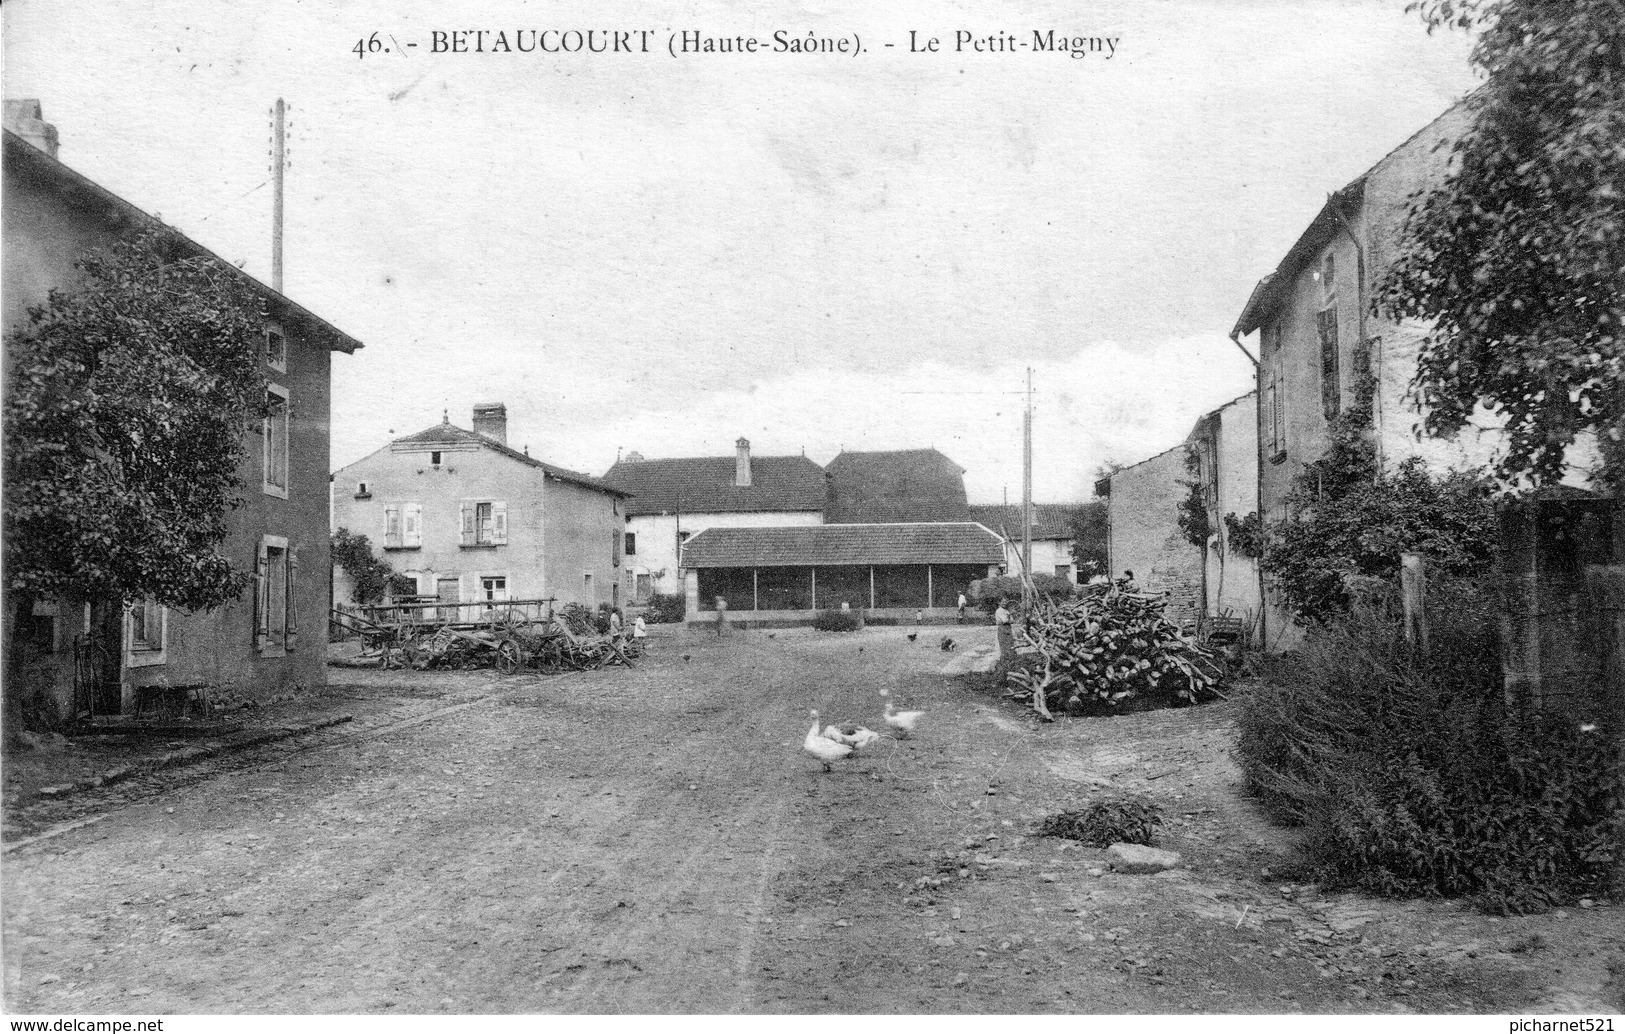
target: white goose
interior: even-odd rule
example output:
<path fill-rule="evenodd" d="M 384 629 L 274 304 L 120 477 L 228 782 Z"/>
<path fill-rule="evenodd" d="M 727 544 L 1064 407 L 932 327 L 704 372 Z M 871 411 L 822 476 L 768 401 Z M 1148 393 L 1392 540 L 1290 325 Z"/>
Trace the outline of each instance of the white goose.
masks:
<path fill-rule="evenodd" d="M 812 725 L 804 740 L 803 747 L 804 752 L 821 762 L 826 772 L 831 771 L 831 762 L 844 759 L 852 754 L 853 748 L 849 745 L 829 739 L 821 735 L 818 719 L 818 711 L 811 711 Z"/>
<path fill-rule="evenodd" d="M 906 738 L 912 734 L 918 721 L 923 716 L 925 712 L 917 710 L 899 712 L 895 711 L 893 702 L 889 699 L 889 690 L 883 689 L 879 692 L 885 700 L 885 722 L 898 738 Z"/>

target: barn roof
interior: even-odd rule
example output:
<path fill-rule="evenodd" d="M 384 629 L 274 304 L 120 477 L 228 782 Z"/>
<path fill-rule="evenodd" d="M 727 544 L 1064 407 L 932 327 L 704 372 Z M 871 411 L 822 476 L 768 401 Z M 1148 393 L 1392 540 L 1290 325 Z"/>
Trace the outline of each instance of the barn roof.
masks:
<path fill-rule="evenodd" d="M 694 568 L 932 564 L 997 564 L 1003 561 L 1003 545 L 997 535 L 975 522 L 910 522 L 881 524 L 851 524 L 761 528 L 708 528 L 694 535 L 683 545 L 682 566 Z"/>
<path fill-rule="evenodd" d="M 632 516 L 668 513 L 795 512 L 824 511 L 826 499 L 825 471 L 806 456 L 751 456 L 751 486 L 735 486 L 737 456 L 728 456 L 619 461 L 602 477 L 604 482 L 635 495 L 635 500 L 627 505 L 626 512 Z"/>

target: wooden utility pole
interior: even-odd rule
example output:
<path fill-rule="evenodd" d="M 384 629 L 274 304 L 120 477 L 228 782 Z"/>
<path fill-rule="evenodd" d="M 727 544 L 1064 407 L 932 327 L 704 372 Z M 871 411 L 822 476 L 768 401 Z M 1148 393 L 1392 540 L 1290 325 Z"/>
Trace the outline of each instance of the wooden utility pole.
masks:
<path fill-rule="evenodd" d="M 1032 529 L 1032 368 L 1027 368 L 1026 405 L 1024 416 L 1023 497 L 1022 515 L 1023 545 L 1022 559 L 1023 573 L 1023 613 L 1030 616 L 1033 590 L 1031 559 L 1032 543 L 1031 539 Z"/>
<path fill-rule="evenodd" d="M 272 288 L 280 294 L 283 290 L 283 242 L 284 208 L 285 126 L 285 104 L 283 98 L 278 98 L 274 107 L 272 169 L 273 200 L 272 253 Z"/>

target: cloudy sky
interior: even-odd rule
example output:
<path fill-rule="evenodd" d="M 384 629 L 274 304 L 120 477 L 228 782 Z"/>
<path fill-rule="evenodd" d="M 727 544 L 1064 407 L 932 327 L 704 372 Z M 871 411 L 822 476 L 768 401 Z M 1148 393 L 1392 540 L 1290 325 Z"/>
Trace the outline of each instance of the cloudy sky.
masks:
<path fill-rule="evenodd" d="M 1028 366 L 1035 378 L 1035 497 L 1083 500 L 1102 460 L 1136 461 L 1179 442 L 1199 414 L 1251 389 L 1251 368 L 1226 336 L 1256 279 L 1269 271 L 1323 201 L 1473 86 L 1464 36 L 1428 34 L 1400 0 L 1112 0 L 1095 3 L 842 2 L 687 3 L 211 3 L 13 0 L 3 7 L 6 97 L 40 97 L 68 164 L 268 281 L 270 264 L 269 107 L 279 95 L 291 105 L 285 292 L 366 344 L 354 357 L 334 356 L 333 461 L 335 468 L 450 414 L 465 427 L 474 402 L 506 401 L 512 442 L 561 465 L 601 474 L 624 448 L 652 457 L 727 453 L 742 434 L 759 454 L 805 453 L 823 463 L 840 450 L 936 446 L 963 466 L 973 502 L 1020 496 L 1021 391 Z M 620 30 L 651 39 L 651 53 L 432 53 L 436 31 Z M 956 32 L 1031 42 L 1034 32 L 1115 39 L 1113 55 L 955 51 Z M 671 56 L 666 41 L 681 32 L 764 39 L 762 53 Z M 777 33 L 858 40 L 864 54 L 773 53 Z M 358 58 L 355 44 L 377 32 L 380 50 Z"/>

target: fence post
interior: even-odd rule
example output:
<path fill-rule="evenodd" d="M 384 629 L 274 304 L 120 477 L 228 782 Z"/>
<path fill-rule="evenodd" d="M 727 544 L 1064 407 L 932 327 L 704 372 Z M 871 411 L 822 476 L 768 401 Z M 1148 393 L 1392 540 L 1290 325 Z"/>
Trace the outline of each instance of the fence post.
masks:
<path fill-rule="evenodd" d="M 1423 558 L 1419 554 L 1407 553 L 1401 555 L 1401 589 L 1406 641 L 1419 657 L 1426 659 L 1430 650 L 1428 617 L 1426 610 L 1426 576 Z"/>

